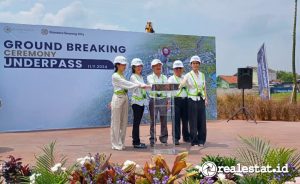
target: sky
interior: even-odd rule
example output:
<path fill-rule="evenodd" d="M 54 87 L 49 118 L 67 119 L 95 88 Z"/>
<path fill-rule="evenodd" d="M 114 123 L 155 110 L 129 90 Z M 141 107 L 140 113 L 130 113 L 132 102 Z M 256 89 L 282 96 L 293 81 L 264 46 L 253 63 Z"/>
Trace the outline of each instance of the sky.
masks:
<path fill-rule="evenodd" d="M 292 71 L 292 34 L 294 14 L 294 0 L 253 0 L 249 1 L 237 0 L 91 0 L 87 1 L 53 0 L 0 0 L 0 22 L 42 25 L 64 26 L 97 29 L 116 30 L 144 32 L 145 25 L 148 20 L 152 21 L 156 33 L 176 34 L 206 36 L 216 36 L 216 51 L 217 75 L 231 75 L 237 72 L 237 67 L 257 66 L 257 53 L 261 45 L 265 43 L 266 47 L 267 61 L 270 68 L 275 70 Z M 297 26 L 298 26 L 297 37 L 298 46 L 296 49 L 296 67 L 297 73 L 300 73 L 300 37 L 299 17 L 298 15 Z"/>

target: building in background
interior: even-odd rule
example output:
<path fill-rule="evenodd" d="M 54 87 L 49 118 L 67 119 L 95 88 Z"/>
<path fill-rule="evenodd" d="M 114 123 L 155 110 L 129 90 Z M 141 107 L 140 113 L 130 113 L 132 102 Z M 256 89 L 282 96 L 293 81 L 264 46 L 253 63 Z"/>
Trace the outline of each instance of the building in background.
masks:
<path fill-rule="evenodd" d="M 221 75 L 219 76 L 218 76 L 217 80 L 217 84 L 218 88 L 226 88 L 224 89 L 233 88 L 237 88 L 237 76 L 231 76 Z"/>

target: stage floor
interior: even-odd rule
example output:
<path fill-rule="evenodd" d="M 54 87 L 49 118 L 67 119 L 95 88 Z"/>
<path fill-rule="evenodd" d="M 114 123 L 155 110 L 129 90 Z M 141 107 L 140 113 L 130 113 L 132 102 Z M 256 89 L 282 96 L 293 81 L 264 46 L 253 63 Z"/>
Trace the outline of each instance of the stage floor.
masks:
<path fill-rule="evenodd" d="M 110 128 L 73 129 L 69 130 L 41 131 L 10 133 L 0 133 L 0 160 L 6 159 L 7 155 L 11 155 L 23 158 L 23 163 L 35 164 L 34 156 L 42 153 L 40 148 L 52 141 L 56 140 L 56 147 L 59 154 L 67 155 L 69 163 L 73 163 L 77 158 L 86 156 L 89 153 L 93 154 L 98 153 L 112 154 L 111 161 L 121 163 L 127 160 L 132 160 L 143 165 L 146 161 L 150 161 L 152 155 L 152 151 L 149 146 L 149 126 L 145 125 L 141 127 L 141 140 L 148 145 L 148 149 L 134 149 L 131 145 L 131 133 L 132 127 L 128 127 L 126 139 L 126 149 L 123 151 L 112 150 L 110 142 Z M 208 131 L 207 142 L 204 148 L 200 147 L 190 147 L 190 144 L 182 143 L 175 148 L 180 151 L 189 151 L 188 162 L 195 164 L 199 162 L 202 157 L 208 154 L 213 155 L 229 156 L 234 155 L 236 148 L 240 145 L 239 136 L 258 136 L 270 140 L 273 145 L 294 148 L 300 150 L 300 122 L 259 122 L 256 124 L 251 121 L 234 120 L 227 123 L 224 121 L 208 121 Z M 174 155 L 164 155 L 168 163 L 172 165 L 175 157 Z M 171 134 L 171 127 L 169 127 L 169 134 Z M 169 142 L 171 141 L 171 137 L 169 137 Z"/>

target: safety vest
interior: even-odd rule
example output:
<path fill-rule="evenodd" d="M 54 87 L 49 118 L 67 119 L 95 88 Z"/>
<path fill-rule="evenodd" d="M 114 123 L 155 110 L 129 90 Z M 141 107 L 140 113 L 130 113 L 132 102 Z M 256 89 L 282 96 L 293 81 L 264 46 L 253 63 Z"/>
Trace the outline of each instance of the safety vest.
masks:
<path fill-rule="evenodd" d="M 188 91 L 186 87 L 181 87 L 183 88 L 180 88 L 179 92 L 176 92 L 178 93 L 174 96 L 179 97 L 183 91 L 185 91 L 188 95 Z M 175 75 L 173 75 L 178 84 L 180 84 L 180 81 L 179 81 L 177 76 Z"/>
<path fill-rule="evenodd" d="M 150 91 L 149 93 L 151 98 L 157 97 L 166 98 L 167 96 L 165 93 L 161 92 L 156 92 Z M 167 83 L 166 75 L 165 77 L 162 73 L 161 75 L 162 79 L 162 83 L 161 84 L 165 84 L 165 79 Z M 152 76 L 152 77 L 154 81 L 154 84 L 158 84 L 160 83 L 157 83 L 154 77 L 155 77 L 153 73 Z"/>
<path fill-rule="evenodd" d="M 197 87 L 199 86 L 194 77 L 192 73 L 192 72 L 193 71 L 189 72 L 189 74 L 191 77 L 193 81 L 194 85 L 195 89 L 196 87 L 196 91 L 195 93 L 191 93 L 191 90 L 188 91 L 188 96 L 196 96 L 196 97 L 200 96 L 204 99 L 206 98 L 206 94 L 205 89 L 205 81 L 203 81 L 204 84 L 203 86 L 202 84 L 201 88 Z M 204 74 L 200 72 L 202 79 L 203 80 L 205 79 L 205 75 Z"/>
<path fill-rule="evenodd" d="M 114 94 L 119 95 L 127 95 L 128 91 L 127 89 L 124 89 L 120 90 L 116 90 L 115 89 Z M 121 78 L 125 79 L 125 77 L 121 74 L 117 72 L 117 73 Z"/>
<path fill-rule="evenodd" d="M 132 96 L 132 98 L 138 101 L 142 101 L 142 100 L 146 99 L 146 93 L 145 89 L 140 89 L 140 95 L 139 96 L 135 95 Z M 136 79 L 141 82 L 143 81 L 140 81 L 136 74 L 133 74 Z"/>

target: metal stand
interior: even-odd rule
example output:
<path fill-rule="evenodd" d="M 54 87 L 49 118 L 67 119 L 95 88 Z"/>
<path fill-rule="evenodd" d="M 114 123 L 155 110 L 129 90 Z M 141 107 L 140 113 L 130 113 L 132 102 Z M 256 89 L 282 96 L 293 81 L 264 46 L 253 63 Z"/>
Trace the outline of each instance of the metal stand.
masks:
<path fill-rule="evenodd" d="M 231 116 L 233 117 L 231 117 L 226 121 L 229 122 L 230 120 L 234 120 L 232 119 L 240 113 L 240 112 L 244 114 L 248 122 L 248 116 L 257 124 L 256 120 L 255 119 L 249 111 L 245 106 L 244 103 L 245 105 L 244 100 L 244 87 L 242 90 L 242 107 Z"/>

